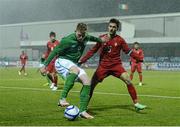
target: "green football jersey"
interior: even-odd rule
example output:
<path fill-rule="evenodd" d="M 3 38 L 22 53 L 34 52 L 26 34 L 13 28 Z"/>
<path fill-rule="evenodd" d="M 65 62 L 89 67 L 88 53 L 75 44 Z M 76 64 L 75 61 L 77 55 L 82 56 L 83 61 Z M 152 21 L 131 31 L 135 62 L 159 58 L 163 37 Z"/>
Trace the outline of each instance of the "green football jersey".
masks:
<path fill-rule="evenodd" d="M 59 58 L 62 58 L 67 59 L 75 63 L 78 63 L 78 61 L 82 55 L 86 45 L 88 41 L 97 42 L 102 43 L 102 40 L 101 39 L 90 35 L 86 35 L 83 41 L 84 42 L 79 42 L 76 37 L 75 33 L 73 33 L 66 37 L 62 38 L 61 43 L 55 47 L 53 51 L 52 51 L 47 59 L 44 63 L 45 66 L 47 66 L 51 61 L 54 57 L 58 55 Z"/>

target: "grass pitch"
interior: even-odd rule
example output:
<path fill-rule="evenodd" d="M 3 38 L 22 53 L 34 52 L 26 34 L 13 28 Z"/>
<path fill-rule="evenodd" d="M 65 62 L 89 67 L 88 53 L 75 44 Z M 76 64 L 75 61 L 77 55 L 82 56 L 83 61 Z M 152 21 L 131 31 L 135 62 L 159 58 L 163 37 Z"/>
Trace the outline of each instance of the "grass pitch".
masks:
<path fill-rule="evenodd" d="M 42 125 L 46 126 L 47 125 L 52 126 L 56 125 L 61 126 L 96 126 L 101 125 L 112 126 L 119 125 L 124 126 L 128 125 L 129 126 L 146 126 L 150 125 L 154 126 L 161 125 L 180 125 L 180 72 L 166 71 L 144 71 L 143 75 L 145 84 L 141 87 L 137 86 L 138 80 L 137 76 L 139 75 L 135 74 L 133 82 L 134 83 L 138 93 L 140 102 L 148 106 L 148 108 L 142 111 L 137 113 L 134 109 L 131 99 L 123 82 L 116 78 L 110 76 L 97 86 L 93 97 L 89 105 L 89 111 L 96 119 L 88 120 L 80 118 L 74 121 L 69 121 L 65 119 L 63 115 L 64 109 L 57 106 L 57 104 L 63 85 L 62 86 L 63 81 L 59 79 L 59 90 L 55 92 L 51 91 L 48 86 L 42 86 L 46 83 L 46 79 L 36 72 L 37 69 L 28 69 L 28 76 L 19 76 L 17 72 L 19 70 L 16 68 L 0 68 L 0 126 L 7 125 L 27 126 L 29 125 L 38 126 Z M 79 106 L 79 93 L 81 86 L 77 82 L 69 94 L 68 99 L 67 99 L 71 104 Z M 87 70 L 89 76 L 90 78 L 95 70 Z"/>

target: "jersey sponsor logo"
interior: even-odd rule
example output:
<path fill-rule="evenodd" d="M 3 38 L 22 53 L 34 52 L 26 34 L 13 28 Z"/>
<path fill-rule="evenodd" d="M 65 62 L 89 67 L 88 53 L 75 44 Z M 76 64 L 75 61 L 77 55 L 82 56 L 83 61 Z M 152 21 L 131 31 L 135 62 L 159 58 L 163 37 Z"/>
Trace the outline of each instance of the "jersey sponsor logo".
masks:
<path fill-rule="evenodd" d="M 103 51 L 106 52 L 110 53 L 112 48 L 112 46 L 104 46 Z"/>
<path fill-rule="evenodd" d="M 112 51 L 112 46 L 109 46 L 108 54 L 109 53 Z"/>

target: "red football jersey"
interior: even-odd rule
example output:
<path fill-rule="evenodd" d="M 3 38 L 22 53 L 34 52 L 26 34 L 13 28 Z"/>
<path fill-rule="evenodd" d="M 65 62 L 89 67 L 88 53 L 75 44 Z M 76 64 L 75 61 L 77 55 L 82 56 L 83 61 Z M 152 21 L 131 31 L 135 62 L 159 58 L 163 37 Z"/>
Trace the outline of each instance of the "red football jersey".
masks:
<path fill-rule="evenodd" d="M 144 58 L 144 54 L 142 49 L 140 48 L 136 50 L 135 48 L 131 49 L 134 50 L 132 51 L 139 55 L 139 58 L 140 56 L 143 60 Z M 137 63 L 137 60 L 135 58 L 131 57 L 130 56 L 130 61 L 133 63 Z"/>
<path fill-rule="evenodd" d="M 25 64 L 28 58 L 29 57 L 25 54 L 21 54 L 20 57 L 21 63 L 24 64 Z"/>
<path fill-rule="evenodd" d="M 100 48 L 100 64 L 106 66 L 113 66 L 115 64 L 120 63 L 121 65 L 121 60 L 120 55 L 121 57 L 121 51 L 125 52 L 127 55 L 131 49 L 128 46 L 128 45 L 123 38 L 118 35 L 115 36 L 115 37 L 104 43 L 100 44 L 101 43 L 96 43 L 96 45 L 89 51 L 88 52 L 81 60 L 83 62 L 87 61 L 90 57 L 92 57 L 94 53 L 98 51 Z M 108 35 L 109 34 L 105 34 L 101 36 L 100 37 L 100 38 L 105 37 L 105 38 L 109 38 Z"/>
<path fill-rule="evenodd" d="M 57 40 L 54 42 L 48 41 L 47 44 L 47 58 L 48 56 L 49 55 L 52 50 L 53 52 L 53 50 L 59 43 L 59 41 Z"/>

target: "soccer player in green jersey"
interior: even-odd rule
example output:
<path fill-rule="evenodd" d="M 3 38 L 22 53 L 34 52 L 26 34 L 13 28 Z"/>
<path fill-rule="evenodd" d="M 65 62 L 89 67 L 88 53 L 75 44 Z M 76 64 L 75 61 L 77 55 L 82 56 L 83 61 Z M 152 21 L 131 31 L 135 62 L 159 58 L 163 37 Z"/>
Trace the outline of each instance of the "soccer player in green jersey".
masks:
<path fill-rule="evenodd" d="M 72 87 L 73 87 L 74 83 L 77 79 L 83 84 L 82 88 L 80 92 L 80 116 L 84 118 L 90 119 L 94 118 L 94 117 L 87 113 L 87 108 L 89 99 L 90 85 L 90 81 L 86 73 L 83 69 L 78 66 L 78 62 L 83 53 L 84 50 L 87 42 L 89 41 L 103 43 L 101 42 L 105 42 L 106 38 L 97 38 L 93 36 L 87 34 L 87 25 L 84 23 L 79 23 L 76 28 L 76 29 L 75 33 L 69 35 L 69 36 L 62 38 L 61 43 L 60 45 L 56 46 L 56 48 L 52 51 L 47 59 L 44 63 L 45 66 L 41 68 L 41 72 L 44 73 L 46 72 L 45 69 L 47 66 L 56 55 L 60 55 L 59 56 L 55 63 L 55 67 L 57 72 L 62 76 L 66 78 L 65 84 L 59 101 L 59 105 L 62 106 L 68 106 L 69 104 L 66 100 L 68 94 Z"/>

